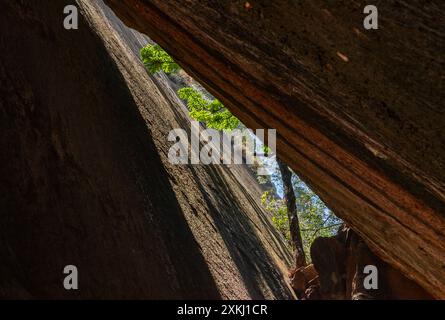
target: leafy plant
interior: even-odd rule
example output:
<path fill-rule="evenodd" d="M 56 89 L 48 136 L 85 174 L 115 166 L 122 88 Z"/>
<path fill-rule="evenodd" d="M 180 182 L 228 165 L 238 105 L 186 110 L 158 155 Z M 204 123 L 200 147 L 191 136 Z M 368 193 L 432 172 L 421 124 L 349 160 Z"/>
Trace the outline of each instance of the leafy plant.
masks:
<path fill-rule="evenodd" d="M 215 99 L 211 101 L 206 100 L 201 94 L 200 92 L 193 88 L 189 87 L 185 87 L 177 91 L 180 98 L 187 101 L 187 106 L 191 117 L 196 120 L 205 123 L 208 128 L 219 130 L 232 130 L 238 127 L 240 123 L 238 119 L 230 113 L 219 100 Z"/>
<path fill-rule="evenodd" d="M 232 130 L 238 127 L 241 122 L 229 112 L 219 100 L 216 99 L 209 101 L 203 97 L 199 91 L 191 87 L 185 87 L 177 91 L 180 98 L 187 101 L 187 105 L 191 118 L 204 123 L 209 128 L 220 130 Z M 158 44 L 154 45 L 148 45 L 140 50 L 140 55 L 145 68 L 152 74 L 162 71 L 166 73 L 174 73 L 181 69 L 169 54 L 165 52 Z"/>
<path fill-rule="evenodd" d="M 180 66 L 176 63 L 170 55 L 163 50 L 160 46 L 156 44 L 157 45 L 148 45 L 140 50 L 140 55 L 143 63 L 146 69 L 152 74 L 156 73 L 160 71 L 164 71 L 166 73 L 174 73 L 180 70 Z"/>
<path fill-rule="evenodd" d="M 289 224 L 286 206 L 284 204 L 282 199 L 276 199 L 268 190 L 262 194 L 261 203 L 268 213 L 269 212 L 271 215 L 271 219 L 275 227 L 283 236 L 288 244 L 289 248 L 291 248 L 291 240 L 290 233 Z"/>
<path fill-rule="evenodd" d="M 328 237 L 335 234 L 342 221 L 333 214 L 324 204 L 319 197 L 312 192 L 294 173 L 293 178 L 293 187 L 295 192 L 296 200 L 297 212 L 299 220 L 303 246 L 308 261 L 310 257 L 310 247 L 313 241 L 319 236 Z M 289 246 L 291 245 L 290 241 L 289 224 L 286 206 L 283 200 L 272 196 L 270 192 L 266 192 L 262 195 L 261 204 L 265 207 L 266 211 L 270 213 L 272 221 L 277 229 L 285 238 L 288 242 Z"/>

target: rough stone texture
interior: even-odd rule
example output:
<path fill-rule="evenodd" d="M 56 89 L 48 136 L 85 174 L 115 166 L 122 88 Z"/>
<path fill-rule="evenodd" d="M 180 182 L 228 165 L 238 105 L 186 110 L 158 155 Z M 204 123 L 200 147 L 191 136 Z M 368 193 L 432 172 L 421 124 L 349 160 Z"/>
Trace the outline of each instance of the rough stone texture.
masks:
<path fill-rule="evenodd" d="M 277 0 L 221 1 L 105 0 L 115 12 L 130 26 L 148 35 L 163 47 L 190 73 L 197 78 L 237 116 L 249 127 L 277 128 L 279 154 L 322 198 L 336 213 L 358 232 L 374 252 L 439 298 L 445 298 L 445 175 L 444 56 L 445 45 L 444 36 L 445 4 L 442 0 L 408 2 L 401 0 L 369 1 Z M 367 31 L 363 28 L 363 7 L 375 3 L 379 10 L 379 30 Z"/>
<path fill-rule="evenodd" d="M 62 28 L 64 6 L 73 1 L 0 1 L 0 187 L 0 298 L 7 298 L 247 298 L 292 298 L 292 294 L 283 278 L 290 259 L 289 253 L 255 198 L 245 191 L 247 184 L 256 185 L 250 174 L 244 167 L 229 168 L 206 166 L 173 166 L 167 162 L 168 147 L 167 134 L 170 129 L 189 124 L 165 78 L 148 76 L 135 55 L 114 29 L 116 21 L 106 19 L 98 1 L 78 1 L 82 11 L 79 30 L 68 31 Z M 66 291 L 62 286 L 64 265 L 75 264 L 79 270 L 79 290 Z M 131 47 L 139 39 L 129 37 Z"/>
<path fill-rule="evenodd" d="M 330 237 L 318 237 L 311 246 L 311 253 L 312 263 L 306 267 L 298 269 L 294 272 L 291 284 L 297 293 L 298 297 L 305 300 L 323 299 L 336 300 L 361 300 L 384 299 L 433 299 L 433 297 L 412 280 L 408 279 L 399 271 L 393 268 L 373 254 L 362 240 L 349 227 L 342 227 L 336 236 Z M 377 281 L 377 288 L 367 289 L 364 285 L 368 274 L 364 272 L 364 267 L 370 265 L 375 266 L 377 274 L 373 281 Z"/>

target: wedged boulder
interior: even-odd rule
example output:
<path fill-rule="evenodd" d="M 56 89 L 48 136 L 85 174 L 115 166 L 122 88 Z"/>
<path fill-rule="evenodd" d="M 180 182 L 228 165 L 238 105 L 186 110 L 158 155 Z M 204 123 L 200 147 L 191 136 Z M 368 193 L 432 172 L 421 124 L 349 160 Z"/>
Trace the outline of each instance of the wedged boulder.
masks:
<path fill-rule="evenodd" d="M 344 274 L 346 257 L 346 246 L 334 237 L 328 238 L 317 238 L 311 246 L 311 257 L 316 271 L 318 275 L 318 281 L 321 289 L 321 293 L 324 297 L 328 297 L 332 299 L 345 299 L 346 288 L 345 273 Z"/>
<path fill-rule="evenodd" d="M 302 270 L 298 270 L 293 278 L 301 281 L 292 281 L 294 290 L 301 299 L 308 300 L 318 299 L 341 300 L 403 299 L 432 299 L 434 297 L 413 281 L 405 277 L 401 272 L 396 270 L 376 256 L 368 247 L 362 239 L 348 227 L 343 227 L 335 237 L 320 237 L 315 240 L 311 247 L 312 264 Z M 375 278 L 371 280 L 366 278 L 375 272 Z M 368 271 L 370 265 L 373 270 Z M 314 271 L 309 273 L 305 269 Z"/>

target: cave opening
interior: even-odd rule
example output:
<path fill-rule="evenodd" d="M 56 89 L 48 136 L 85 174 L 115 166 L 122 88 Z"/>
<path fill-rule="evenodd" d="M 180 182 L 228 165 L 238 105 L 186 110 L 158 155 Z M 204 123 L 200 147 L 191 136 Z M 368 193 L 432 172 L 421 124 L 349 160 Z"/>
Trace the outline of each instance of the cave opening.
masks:
<path fill-rule="evenodd" d="M 2 139 L 1 198 L 0 297 L 12 298 L 293 299 L 406 299 L 444 297 L 444 234 L 442 178 L 443 138 L 437 128 L 442 128 L 438 74 L 440 62 L 431 52 L 439 52 L 440 34 L 433 23 L 407 34 L 401 28 L 400 17 L 411 17 L 413 24 L 425 25 L 412 12 L 425 10 L 435 15 L 437 3 L 399 15 L 384 2 L 382 11 L 400 23 L 392 24 L 385 18 L 385 31 L 357 32 L 357 21 L 348 17 L 363 13 L 319 1 L 297 3 L 228 2 L 187 1 L 187 7 L 176 1 L 77 0 L 79 24 L 67 29 L 62 22 L 65 1 L 35 3 L 1 2 L 1 42 L 0 89 Z M 182 155 L 181 136 L 171 135 L 173 129 L 188 137 L 208 135 L 198 142 L 197 163 L 171 161 L 170 154 Z M 228 143 L 242 163 L 232 162 L 232 153 L 218 165 L 224 133 L 235 136 Z M 60 279 L 65 266 L 73 267 L 80 282 L 69 290 Z M 267 140 L 254 135 L 245 128 L 267 129 Z M 278 158 L 271 143 L 276 139 Z M 235 149 L 236 130 L 241 132 Z M 397 75 L 389 78 L 388 69 Z"/>
<path fill-rule="evenodd" d="M 266 212 L 274 227 L 286 244 L 287 249 L 293 253 L 288 266 L 290 284 L 299 299 L 370 299 L 403 295 L 398 291 L 388 287 L 388 283 L 397 279 L 405 279 L 409 286 L 413 285 L 404 276 L 394 271 L 370 251 L 362 239 L 328 208 L 318 195 L 282 160 L 274 154 L 274 157 L 255 157 L 254 163 L 246 165 L 253 174 L 262 191 L 259 201 L 262 208 Z M 159 45 L 144 35 L 140 35 L 140 42 L 133 50 L 138 56 L 149 74 L 165 78 L 180 102 L 181 108 L 189 114 L 189 120 L 199 121 L 201 127 L 222 131 L 236 130 L 247 127 L 236 117 L 198 81 L 189 74 Z M 368 275 L 367 270 L 372 270 L 375 264 L 382 270 L 391 270 L 393 276 L 385 279 L 384 289 L 373 293 L 374 283 L 367 286 L 365 282 L 374 279 L 372 274 Z M 245 139 L 255 141 L 254 152 L 267 149 L 267 145 L 250 132 Z M 414 285 L 414 296 L 429 296 Z M 268 174 L 258 174 L 258 165 L 266 166 Z M 255 147 L 259 140 L 259 148 Z M 174 141 L 178 142 L 177 136 Z"/>
<path fill-rule="evenodd" d="M 258 138 L 253 130 L 250 130 L 237 118 L 198 81 L 185 71 L 166 51 L 147 36 L 127 28 L 122 24 L 118 30 L 123 38 L 128 33 L 137 34 L 138 41 L 129 44 L 134 54 L 138 55 L 140 61 L 151 76 L 166 79 L 168 84 L 176 95 L 179 109 L 188 114 L 188 120 L 191 124 L 189 130 L 185 130 L 183 134 L 171 135 L 170 140 L 175 143 L 180 143 L 188 131 L 193 138 L 193 121 L 199 121 L 199 126 L 205 129 L 213 129 L 224 134 L 230 135 L 234 130 L 244 130 L 242 137 L 243 146 L 242 153 L 243 160 L 252 159 L 241 165 L 248 168 L 255 179 L 250 182 L 257 184 L 251 188 L 260 188 L 261 192 L 255 201 L 259 204 L 266 213 L 273 226 L 280 236 L 293 257 L 287 267 L 292 279 L 297 269 L 307 268 L 311 263 L 310 247 L 317 237 L 334 237 L 344 224 L 293 170 L 280 160 L 290 174 L 291 180 L 287 182 L 283 180 L 276 152 L 268 152 L 267 137 Z M 284 191 L 284 183 L 288 183 L 287 188 L 291 188 L 294 194 L 293 199 L 294 214 L 299 223 L 291 225 L 297 229 L 291 232 L 290 225 L 291 214 L 288 214 L 287 201 Z M 297 251 L 294 239 L 296 232 L 300 238 L 300 244 L 304 257 L 304 263 L 298 262 Z M 183 159 L 178 152 L 182 149 L 177 147 L 179 159 Z M 246 192 L 252 192 L 247 185 Z M 249 142 L 254 148 L 248 149 Z M 304 292 L 297 292 L 301 297 Z M 230 151 L 237 149 L 231 146 Z M 192 158 L 191 163 L 196 163 Z M 107 14 L 113 15 L 112 11 Z"/>
<path fill-rule="evenodd" d="M 237 129 L 246 129 L 245 125 L 233 115 L 195 79 L 185 71 L 157 44 L 147 37 L 147 45 L 140 48 L 141 61 L 151 75 L 161 72 L 166 75 L 184 105 L 189 111 L 190 121 L 196 120 L 205 128 L 231 132 Z M 275 151 L 271 157 L 265 157 L 261 150 L 270 146 L 263 139 L 259 139 L 254 130 L 245 133 L 249 137 L 244 137 L 243 143 L 247 140 L 254 140 L 255 144 L 253 149 L 248 151 L 246 146 L 243 151 L 243 158 L 249 158 L 249 153 L 253 154 L 254 159 L 245 164 L 251 166 L 259 183 L 267 187 L 262 195 L 261 202 L 269 213 L 275 226 L 292 248 L 287 209 L 284 198 L 284 183 L 277 160 Z M 296 207 L 302 227 L 298 227 L 299 231 L 303 233 L 304 251 L 309 256 L 309 248 L 316 236 L 332 236 L 343 223 L 300 178 L 292 169 L 287 168 L 291 173 L 291 187 L 296 195 Z M 266 174 L 259 174 L 257 169 L 261 165 L 266 166 Z M 194 128 L 192 123 L 191 136 L 199 136 L 199 132 L 193 133 Z M 179 142 L 179 136 L 175 136 L 174 141 Z M 189 90 L 190 94 L 184 94 L 185 90 Z M 217 105 L 216 111 L 212 103 Z M 225 117 L 221 117 L 221 113 L 225 113 Z"/>

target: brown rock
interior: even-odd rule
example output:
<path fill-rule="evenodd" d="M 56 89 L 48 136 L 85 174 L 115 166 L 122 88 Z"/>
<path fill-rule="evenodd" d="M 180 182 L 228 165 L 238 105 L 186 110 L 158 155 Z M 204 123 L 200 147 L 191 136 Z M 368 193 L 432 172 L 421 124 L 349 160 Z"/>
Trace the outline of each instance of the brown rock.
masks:
<path fill-rule="evenodd" d="M 326 238 L 318 237 L 313 243 L 311 247 L 311 256 L 314 267 L 318 274 L 321 294 L 326 298 L 333 299 L 344 299 L 346 290 L 345 285 L 345 273 L 346 247 L 334 237 Z"/>
<path fill-rule="evenodd" d="M 348 228 L 344 226 L 335 237 L 323 238 L 317 238 L 311 248 L 311 255 L 314 266 L 318 274 L 317 281 L 307 283 L 304 299 L 309 299 L 309 295 L 314 299 L 345 299 L 360 300 L 383 299 L 429 299 L 433 297 L 417 284 L 404 276 L 401 272 L 394 269 L 375 255 L 358 235 Z M 376 267 L 377 275 L 377 288 L 366 288 L 364 284 L 368 273 L 364 272 L 366 265 Z"/>
<path fill-rule="evenodd" d="M 442 0 L 424 1 L 407 4 L 392 0 L 379 3 L 379 12 L 385 12 L 385 27 L 380 30 L 362 30 L 364 2 L 345 5 L 321 0 L 307 1 L 273 1 L 255 2 L 249 11 L 243 10 L 243 2 L 217 2 L 192 0 L 185 7 L 182 1 L 107 0 L 107 2 L 128 25 L 148 34 L 171 54 L 185 69 L 196 77 L 237 116 L 250 128 L 276 128 L 278 132 L 278 153 L 321 197 L 330 208 L 356 230 L 376 254 L 439 298 L 445 298 L 445 156 L 445 140 L 443 104 L 445 91 L 443 87 L 444 47 L 442 23 L 445 19 L 445 4 Z"/>
<path fill-rule="evenodd" d="M 255 199 L 260 199 L 259 187 L 246 167 L 174 166 L 168 160 L 168 132 L 174 128 L 188 128 L 189 121 L 166 77 L 149 77 L 133 50 L 142 38 L 126 28 L 96 1 L 78 1 L 81 11 L 78 30 L 64 30 L 62 23 L 64 6 L 74 1 L 0 1 L 0 298 L 77 299 L 96 298 L 151 299 L 288 299 L 294 297 L 283 276 L 292 257 Z M 63 268 L 70 264 L 77 266 L 79 273 L 79 290 L 65 290 L 63 286 Z"/>
<path fill-rule="evenodd" d="M 318 275 L 315 269 L 313 263 L 305 267 L 302 267 L 293 272 L 290 277 L 291 281 L 291 285 L 295 292 L 296 292 L 297 296 L 301 297 L 308 287 L 314 282 L 318 282 L 318 279 L 316 279 Z"/>

